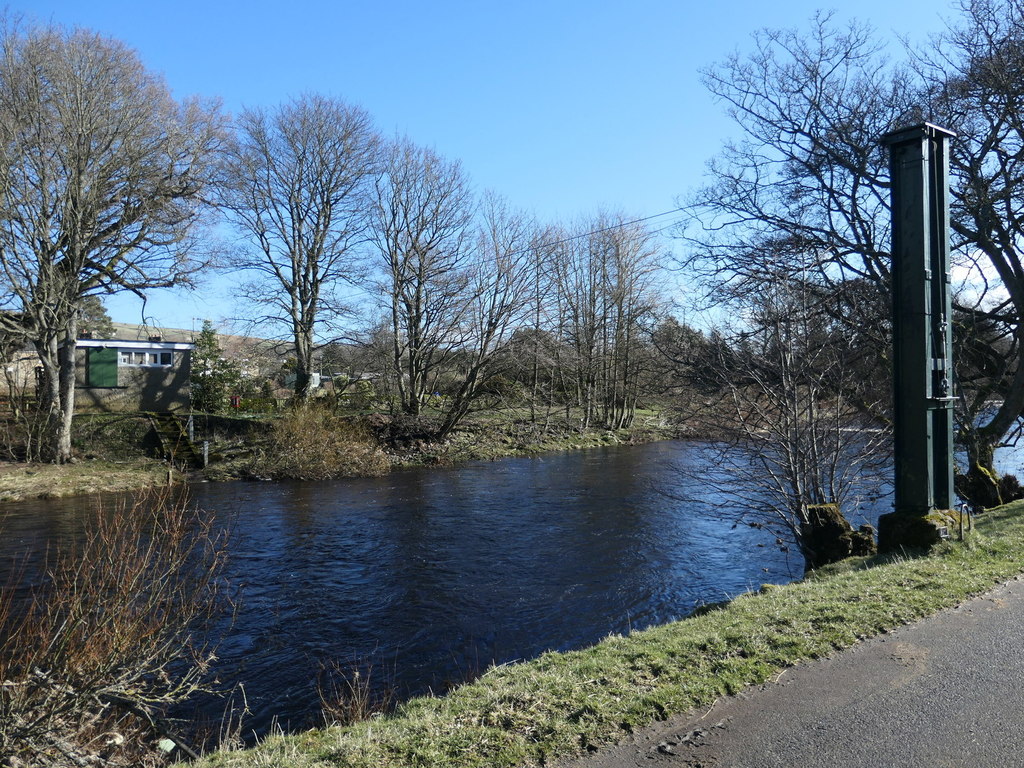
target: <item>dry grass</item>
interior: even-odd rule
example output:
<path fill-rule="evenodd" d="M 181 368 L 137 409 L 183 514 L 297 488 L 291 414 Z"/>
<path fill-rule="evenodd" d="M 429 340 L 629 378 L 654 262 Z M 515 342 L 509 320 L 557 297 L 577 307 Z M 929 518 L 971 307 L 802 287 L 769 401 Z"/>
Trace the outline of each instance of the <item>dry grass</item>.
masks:
<path fill-rule="evenodd" d="M 316 480 L 342 476 L 367 476 L 383 474 L 389 470 L 390 462 L 367 429 L 338 416 L 331 409 L 315 404 L 296 406 L 273 423 L 269 444 L 255 461 L 252 470 L 256 475 L 278 479 Z"/>
<path fill-rule="evenodd" d="M 98 493 L 132 491 L 168 484 L 168 468 L 166 464 L 150 460 L 140 459 L 135 461 L 117 462 L 94 460 L 80 461 L 73 464 L 59 465 L 35 463 L 0 462 L 0 502 L 11 502 L 37 498 L 55 498 Z M 171 479 L 176 482 L 182 479 L 176 472 Z"/>
<path fill-rule="evenodd" d="M 343 726 L 350 725 L 393 710 L 397 700 L 390 686 L 380 687 L 374 684 L 375 669 L 372 663 L 360 663 L 356 661 L 346 666 L 338 661 L 323 668 L 317 686 L 325 726 Z"/>

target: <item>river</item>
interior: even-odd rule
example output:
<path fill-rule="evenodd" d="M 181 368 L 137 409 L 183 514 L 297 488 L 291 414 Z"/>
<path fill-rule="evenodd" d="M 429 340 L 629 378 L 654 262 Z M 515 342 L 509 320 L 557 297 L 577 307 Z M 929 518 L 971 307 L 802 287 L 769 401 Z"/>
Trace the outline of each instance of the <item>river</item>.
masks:
<path fill-rule="evenodd" d="M 233 538 L 226 578 L 241 589 L 240 608 L 220 647 L 216 673 L 224 683 L 242 683 L 250 710 L 248 730 L 264 733 L 275 716 L 284 728 L 312 725 L 319 707 L 316 679 L 325 667 L 373 664 L 375 681 L 404 695 L 443 690 L 498 663 L 532 658 L 547 650 L 565 650 L 589 645 L 612 633 L 625 633 L 682 617 L 701 604 L 719 601 L 767 582 L 782 583 L 802 575 L 800 555 L 781 551 L 773 534 L 719 518 L 680 466 L 707 465 L 706 445 L 691 442 L 668 442 L 466 464 L 458 468 L 399 471 L 380 478 L 311 483 L 249 483 L 197 484 L 191 489 L 196 503 L 233 521 Z M 55 537 L 73 535 L 79 510 L 96 499 L 71 499 L 5 505 L 4 558 L 29 548 L 39 552 Z M 854 513 L 854 523 L 875 521 L 888 502 Z M 200 715 L 216 721 L 223 701 L 200 702 Z"/>

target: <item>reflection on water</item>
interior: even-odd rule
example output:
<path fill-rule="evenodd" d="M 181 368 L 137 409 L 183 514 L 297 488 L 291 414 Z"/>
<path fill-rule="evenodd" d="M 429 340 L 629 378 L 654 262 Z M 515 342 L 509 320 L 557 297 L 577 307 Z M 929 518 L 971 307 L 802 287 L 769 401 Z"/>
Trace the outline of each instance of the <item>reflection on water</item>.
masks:
<path fill-rule="evenodd" d="M 319 707 L 315 679 L 325 665 L 373 660 L 386 670 L 387 683 L 403 694 L 437 690 L 496 664 L 590 644 L 612 633 L 624 633 L 683 616 L 701 603 L 718 601 L 764 583 L 786 581 L 801 574 L 802 562 L 775 547 L 773 534 L 715 519 L 706 503 L 676 501 L 662 491 L 680 488 L 679 463 L 703 461 L 701 444 L 676 442 L 478 463 L 455 469 L 406 471 L 379 478 L 313 483 L 197 485 L 192 492 L 198 504 L 233 520 L 234 538 L 227 577 L 242 588 L 241 608 L 220 650 L 217 673 L 223 682 L 243 682 L 256 731 L 263 731 L 276 715 L 283 725 L 304 726 Z M 92 499 L 10 505 L 2 550 L 5 558 L 27 546 L 38 552 L 53 538 L 74 535 L 75 510 Z M 204 704 L 212 718 L 222 703 Z M 685 496 L 701 497 L 690 487 Z"/>

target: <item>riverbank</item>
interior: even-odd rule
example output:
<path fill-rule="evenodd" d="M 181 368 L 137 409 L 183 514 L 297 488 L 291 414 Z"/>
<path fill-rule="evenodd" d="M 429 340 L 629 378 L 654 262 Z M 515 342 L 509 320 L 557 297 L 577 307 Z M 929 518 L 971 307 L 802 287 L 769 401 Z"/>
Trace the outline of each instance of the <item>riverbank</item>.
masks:
<path fill-rule="evenodd" d="M 201 767 L 272 765 L 284 768 L 422 766 L 509 766 L 550 765 L 616 742 L 652 722 L 712 704 L 718 698 L 765 680 L 799 661 L 821 657 L 953 605 L 1024 571 L 1024 503 L 985 513 L 974 536 L 966 544 L 946 543 L 928 557 L 862 560 L 823 570 L 800 583 L 763 589 L 684 620 L 624 637 L 611 637 L 591 648 L 567 653 L 548 653 L 533 661 L 489 670 L 476 682 L 457 689 L 443 698 L 420 698 L 402 704 L 393 714 L 344 728 L 331 728 L 271 738 L 252 750 L 212 754 L 199 763 Z"/>
<path fill-rule="evenodd" d="M 21 501 L 31 499 L 49 499 L 92 494 L 134 491 L 166 484 L 170 482 L 181 482 L 185 477 L 178 472 L 170 469 L 166 463 L 140 457 L 134 460 L 118 461 L 95 459 L 83 460 L 67 465 L 33 464 L 0 461 L 0 503 Z"/>
<path fill-rule="evenodd" d="M 62 466 L 0 461 L 0 502 L 138 490 L 193 479 L 224 481 L 246 479 L 260 475 L 253 460 L 266 447 L 269 418 L 196 417 L 201 440 L 207 439 L 212 459 L 208 468 L 187 475 L 158 460 L 146 457 L 157 449 L 147 417 L 125 415 L 93 415 L 76 420 L 76 462 Z M 444 441 L 433 441 L 419 434 L 395 434 L 385 416 L 366 417 L 367 433 L 375 435 L 385 465 L 395 469 L 420 466 L 449 466 L 472 461 L 619 445 L 633 445 L 675 438 L 683 434 L 679 428 L 668 423 L 660 411 L 640 411 L 629 429 L 581 428 L 573 417 L 551 417 L 543 425 L 530 422 L 523 411 L 512 409 L 471 416 Z"/>
<path fill-rule="evenodd" d="M 449 465 L 479 460 L 493 460 L 509 457 L 622 445 L 635 445 L 677 438 L 686 433 L 678 426 L 669 424 L 664 414 L 656 410 L 639 411 L 630 427 L 614 430 L 597 427 L 580 427 L 577 419 L 570 417 L 553 417 L 543 424 L 531 422 L 523 411 L 515 411 L 469 418 L 443 442 L 420 441 L 407 445 L 385 446 L 394 466 Z"/>

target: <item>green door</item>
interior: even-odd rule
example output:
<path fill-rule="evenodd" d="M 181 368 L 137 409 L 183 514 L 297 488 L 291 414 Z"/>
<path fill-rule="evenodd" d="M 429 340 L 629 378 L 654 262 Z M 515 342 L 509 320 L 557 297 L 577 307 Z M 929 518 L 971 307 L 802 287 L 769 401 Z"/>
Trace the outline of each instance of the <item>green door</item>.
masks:
<path fill-rule="evenodd" d="M 87 380 L 88 386 L 97 387 L 118 387 L 118 350 L 114 348 L 88 348 L 87 353 Z"/>

